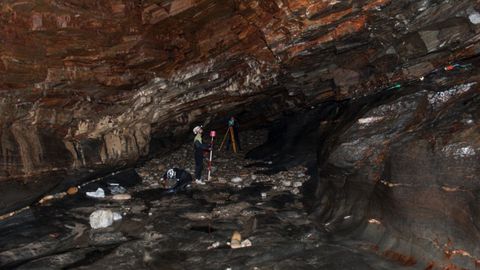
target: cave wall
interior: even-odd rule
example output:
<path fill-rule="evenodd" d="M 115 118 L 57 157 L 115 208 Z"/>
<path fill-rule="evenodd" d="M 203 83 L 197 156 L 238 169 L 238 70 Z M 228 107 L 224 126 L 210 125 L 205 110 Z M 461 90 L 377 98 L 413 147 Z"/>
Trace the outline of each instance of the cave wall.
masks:
<path fill-rule="evenodd" d="M 474 269 L 478 267 L 480 251 L 478 245 L 480 234 L 478 224 L 480 175 L 479 112 L 480 90 L 478 84 L 478 68 L 458 71 L 454 74 L 442 70 L 429 74 L 424 80 L 381 95 L 352 103 L 337 119 L 339 123 L 323 144 L 319 145 L 319 156 L 317 185 L 313 187 L 312 202 L 313 215 L 320 229 L 328 235 L 351 235 L 370 242 L 365 248 L 405 265 L 425 269 L 429 267 L 436 269 Z"/>

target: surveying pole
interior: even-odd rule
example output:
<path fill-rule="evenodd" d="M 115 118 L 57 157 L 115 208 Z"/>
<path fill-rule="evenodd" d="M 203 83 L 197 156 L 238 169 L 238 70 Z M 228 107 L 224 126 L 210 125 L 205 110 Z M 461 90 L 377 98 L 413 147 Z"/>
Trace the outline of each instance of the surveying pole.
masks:
<path fill-rule="evenodd" d="M 210 181 L 211 177 L 211 172 L 213 152 L 213 145 L 214 137 L 216 136 L 216 132 L 214 131 L 210 131 L 211 143 L 210 155 L 209 159 L 208 168 L 208 172 L 207 181 Z"/>

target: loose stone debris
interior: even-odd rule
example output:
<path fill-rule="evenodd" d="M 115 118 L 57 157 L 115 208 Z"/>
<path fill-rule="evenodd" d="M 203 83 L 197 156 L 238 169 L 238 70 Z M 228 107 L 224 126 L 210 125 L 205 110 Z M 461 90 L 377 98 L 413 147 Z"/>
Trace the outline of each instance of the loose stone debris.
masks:
<path fill-rule="evenodd" d="M 39 200 L 39 203 L 42 204 L 47 203 L 49 201 L 56 199 L 60 199 L 66 196 L 68 194 L 65 192 L 60 192 L 62 193 L 58 193 L 51 195 L 44 196 L 43 198 Z"/>
<path fill-rule="evenodd" d="M 217 150 L 213 162 L 216 169 L 210 181 L 201 186 L 193 184 L 185 191 L 177 194 L 164 194 L 160 179 L 166 168 L 177 167 L 193 172 L 193 155 L 191 143 L 187 143 L 171 154 L 147 162 L 136 170 L 143 180 L 141 184 L 126 187 L 119 183 L 126 190 L 121 194 L 113 194 L 112 189 L 104 190 L 105 198 L 89 198 L 87 192 L 97 193 L 99 189 L 94 185 L 102 185 L 102 179 L 80 186 L 79 192 L 36 206 L 9 218 L 18 220 L 28 225 L 20 227 L 0 222 L 0 247 L 0 266 L 22 266 L 18 269 L 47 268 L 110 269 L 114 261 L 116 269 L 178 269 L 244 269 L 245 264 L 255 263 L 256 269 L 270 269 L 275 265 L 288 265 L 292 269 L 310 267 L 321 268 L 327 256 L 330 262 L 336 262 L 336 253 L 345 253 L 359 261 L 374 260 L 377 255 L 361 250 L 350 252 L 351 248 L 319 242 L 319 235 L 303 206 L 301 189 L 309 178 L 305 167 L 299 166 L 271 175 L 260 174 L 258 167 L 244 167 L 252 161 L 244 160 L 242 155 L 265 140 L 266 132 L 243 132 L 242 137 L 244 150 L 238 154 Z M 242 178 L 238 184 L 225 179 Z M 295 262 L 288 258 L 298 258 Z M 102 186 L 112 187 L 107 183 Z"/>
<path fill-rule="evenodd" d="M 216 170 L 212 174 L 211 181 L 206 184 L 220 185 L 234 188 L 247 187 L 258 184 L 262 184 L 270 186 L 272 190 L 264 193 L 268 196 L 289 192 L 298 196 L 300 192 L 299 188 L 310 178 L 306 173 L 307 168 L 303 166 L 297 166 L 273 175 L 258 174 L 259 167 L 245 167 L 253 161 L 244 159 L 242 155 L 254 147 L 261 144 L 266 139 L 266 131 L 260 131 L 260 133 L 252 132 L 244 132 L 242 135 L 242 142 L 245 141 L 245 149 L 238 154 L 224 150 L 218 151 L 219 142 L 214 142 L 214 147 L 213 166 Z M 141 167 L 137 169 L 137 173 L 142 177 L 144 186 L 138 187 L 138 191 L 145 187 L 154 188 L 160 186 L 159 180 L 164 172 L 165 168 L 177 167 L 185 169 L 193 175 L 194 173 L 193 148 L 190 144 L 186 144 L 176 151 L 167 156 L 151 160 Z M 204 169 L 203 175 L 206 180 L 206 169 Z M 266 164 L 270 165 L 272 161 L 267 161 Z M 225 180 L 230 178 L 230 182 Z"/>
<path fill-rule="evenodd" d="M 98 188 L 95 192 L 86 192 L 86 195 L 90 197 L 97 198 L 103 198 L 105 197 L 105 193 L 103 189 L 102 188 Z"/>
<path fill-rule="evenodd" d="M 74 194 L 78 193 L 78 188 L 76 187 L 71 187 L 67 189 L 66 193 L 69 195 L 76 195 Z"/>
<path fill-rule="evenodd" d="M 121 220 L 123 218 L 122 217 L 119 213 L 113 212 L 110 210 L 97 210 L 92 213 L 89 218 L 90 222 L 90 226 L 94 229 L 104 228 L 108 227 L 112 225 L 113 221 Z"/>
<path fill-rule="evenodd" d="M 131 195 L 129 194 L 115 194 L 117 195 L 113 195 L 112 199 L 115 200 L 120 201 L 125 200 L 129 200 L 131 199 Z"/>

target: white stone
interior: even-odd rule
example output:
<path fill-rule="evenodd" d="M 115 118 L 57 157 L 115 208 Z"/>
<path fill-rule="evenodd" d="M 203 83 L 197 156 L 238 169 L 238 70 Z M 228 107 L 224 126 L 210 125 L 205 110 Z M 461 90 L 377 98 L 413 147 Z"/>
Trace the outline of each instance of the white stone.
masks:
<path fill-rule="evenodd" d="M 304 183 L 298 181 L 293 183 L 293 187 L 297 188 L 302 186 L 303 184 Z"/>
<path fill-rule="evenodd" d="M 119 220 L 123 217 L 118 213 L 114 213 L 110 210 L 96 210 L 89 216 L 90 226 L 94 229 L 109 227 L 112 224 L 114 220 Z"/>
<path fill-rule="evenodd" d="M 214 249 L 220 246 L 220 242 L 217 241 L 217 242 L 212 243 L 212 245 L 208 247 L 207 246 L 207 250 Z"/>
<path fill-rule="evenodd" d="M 358 119 L 358 123 L 361 124 L 371 124 L 379 121 L 383 119 L 385 117 L 365 117 L 367 118 L 362 118 Z"/>
<path fill-rule="evenodd" d="M 386 54 L 396 54 L 396 51 L 394 47 L 392 46 L 388 48 L 386 52 Z"/>
<path fill-rule="evenodd" d="M 300 193 L 300 192 L 298 188 L 294 188 L 291 192 L 292 192 L 292 194 L 296 195 Z"/>
<path fill-rule="evenodd" d="M 239 183 L 242 182 L 242 178 L 238 177 L 235 177 L 231 179 L 231 182 L 235 183 Z"/>
<path fill-rule="evenodd" d="M 241 241 L 235 240 L 233 241 L 231 241 L 230 246 L 233 250 L 234 249 L 242 248 L 242 246 L 240 242 Z"/>
<path fill-rule="evenodd" d="M 153 260 L 153 259 L 149 253 L 147 252 L 145 252 L 143 257 L 143 261 L 145 262 L 149 262 Z"/>
<path fill-rule="evenodd" d="M 479 24 L 480 22 L 480 15 L 479 13 L 475 11 L 474 13 L 473 11 L 473 13 L 469 15 L 469 19 L 471 22 L 471 23 L 475 24 Z"/>
<path fill-rule="evenodd" d="M 86 195 L 90 197 L 97 198 L 104 198 L 105 196 L 104 190 L 102 188 L 98 188 L 95 192 L 86 192 Z"/>
<path fill-rule="evenodd" d="M 242 247 L 248 247 L 252 246 L 252 244 L 250 240 L 249 239 L 245 239 L 247 240 L 242 241 L 241 244 Z"/>
<path fill-rule="evenodd" d="M 237 240 L 234 240 L 230 242 L 230 247 L 233 249 L 243 248 L 252 246 L 252 244 L 250 240 L 249 239 L 245 239 L 245 240 L 241 242 Z"/>
<path fill-rule="evenodd" d="M 370 219 L 367 221 L 371 224 L 375 224 L 380 225 L 381 223 L 379 220 L 375 219 Z"/>
<path fill-rule="evenodd" d="M 284 180 L 283 182 L 282 180 L 282 185 L 288 187 L 292 185 L 292 183 L 293 182 L 289 181 Z"/>
<path fill-rule="evenodd" d="M 116 221 L 120 220 L 122 219 L 122 215 L 120 213 L 114 212 L 113 213 L 113 220 Z"/>

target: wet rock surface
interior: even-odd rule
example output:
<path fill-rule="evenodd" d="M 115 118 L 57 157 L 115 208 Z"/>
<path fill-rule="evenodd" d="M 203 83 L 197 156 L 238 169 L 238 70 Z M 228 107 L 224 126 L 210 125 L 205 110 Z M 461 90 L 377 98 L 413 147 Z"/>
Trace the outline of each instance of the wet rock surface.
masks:
<path fill-rule="evenodd" d="M 66 181 L 82 181 L 135 164 L 140 159 L 157 150 L 180 145 L 195 125 L 205 121 L 213 125 L 228 113 L 242 114 L 244 124 L 252 126 L 280 119 L 283 113 L 300 110 L 326 102 L 360 98 L 382 91 L 394 84 L 417 79 L 434 70 L 478 54 L 479 8 L 477 1 L 399 1 L 377 0 L 347 1 L 312 1 L 292 0 L 272 1 L 154 0 L 128 1 L 27 0 L 23 1 L 5 0 L 0 5 L 0 33 L 2 37 L 0 51 L 0 124 L 1 128 L 0 175 L 0 188 L 16 195 L 0 198 L 0 212 L 6 212 L 29 204 Z"/>
<path fill-rule="evenodd" d="M 401 269 L 401 265 L 382 259 L 359 242 L 345 240 L 332 242 L 323 237 L 315 228 L 301 202 L 302 194 L 296 194 L 294 184 L 286 185 L 286 181 L 304 183 L 309 177 L 301 166 L 270 176 L 258 174 L 256 167 L 244 167 L 249 161 L 242 159 L 243 151 L 238 154 L 224 151 L 217 154 L 214 163 L 217 168 L 211 180 L 204 186 L 194 185 L 186 191 L 175 195 L 162 195 L 158 186 L 159 175 L 163 174 L 165 167 L 175 166 L 190 168 L 193 162 L 191 152 L 191 144 L 187 144 L 169 155 L 151 161 L 137 169 L 144 180 L 141 184 L 131 186 L 126 189 L 134 198 L 126 201 L 113 201 L 107 193 L 105 198 L 86 198 L 85 191 L 93 189 L 98 185 L 106 185 L 115 181 L 122 184 L 122 178 L 113 176 L 85 186 L 76 194 L 33 207 L 5 220 L 0 221 L 0 262 L 3 269 L 33 269 L 211 269 Z M 89 224 L 89 215 L 99 208 L 122 213 L 122 219 L 114 222 L 109 228 L 92 229 Z M 265 132 L 244 132 L 244 148 L 249 149 L 264 138 Z M 232 234 L 239 231 L 244 247 L 232 249 L 230 245 Z M 235 175 L 243 178 L 239 184 L 228 180 Z M 267 194 L 263 199 L 261 193 Z"/>
<path fill-rule="evenodd" d="M 475 269 L 480 261 L 478 218 L 478 176 L 480 172 L 479 139 L 479 92 L 478 83 L 470 71 L 462 71 L 454 75 L 459 82 L 449 81 L 444 70 L 425 77 L 426 87 L 415 85 L 398 88 L 397 95 L 382 97 L 376 100 L 369 100 L 367 106 L 360 101 L 356 109 L 351 105 L 347 111 L 353 108 L 355 117 L 340 123 L 336 133 L 330 135 L 320 147 L 317 185 L 312 203 L 319 227 L 333 235 L 345 233 L 373 241 L 372 248 L 385 257 L 395 257 L 404 264 L 421 268 L 428 267 L 423 262 L 430 262 L 431 267 Z M 440 80 L 443 85 L 435 85 Z M 341 118 L 350 115 L 346 112 Z"/>

